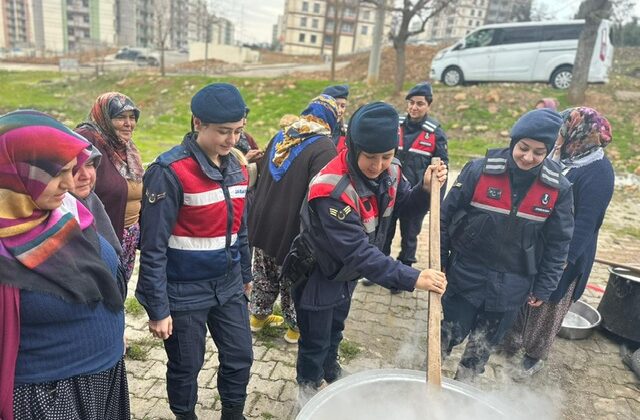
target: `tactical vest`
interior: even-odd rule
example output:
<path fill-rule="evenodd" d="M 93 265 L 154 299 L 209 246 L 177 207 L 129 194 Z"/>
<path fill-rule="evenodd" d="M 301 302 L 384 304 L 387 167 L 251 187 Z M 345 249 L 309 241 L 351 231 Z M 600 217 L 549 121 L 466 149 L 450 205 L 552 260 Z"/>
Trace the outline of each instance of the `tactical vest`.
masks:
<path fill-rule="evenodd" d="M 552 167 L 548 161 L 543 162 L 540 173 L 517 206 L 512 203 L 512 194 L 507 164 L 508 150 L 489 150 L 486 157 L 482 173 L 477 182 L 468 208 L 463 211 L 465 217 L 455 216 L 451 234 L 453 249 L 497 271 L 532 275 L 537 273 L 537 268 L 542 252 L 541 232 L 545 222 L 552 214 L 559 194 L 560 182 L 560 173 Z"/>
<path fill-rule="evenodd" d="M 308 198 L 301 213 L 302 226 L 301 227 L 304 239 L 314 251 L 320 248 L 313 244 L 322 238 L 321 228 L 311 208 L 307 203 L 318 198 L 331 197 L 343 203 L 344 207 L 331 210 L 336 212 L 333 216 L 339 219 L 344 218 L 353 211 L 359 216 L 363 230 L 367 234 L 370 243 L 382 249 L 385 241 L 395 204 L 398 185 L 402 176 L 400 166 L 396 161 L 388 168 L 388 190 L 380 203 L 375 195 L 364 197 L 359 196 L 348 172 L 346 149 L 324 167 L 313 179 L 310 184 Z M 340 265 L 328 255 L 324 255 L 320 252 L 314 252 L 314 256 L 322 272 L 328 279 L 343 281 L 352 280 L 358 277 L 358 273 L 350 272 L 349 268 Z"/>
<path fill-rule="evenodd" d="M 232 185 L 226 185 L 222 182 L 213 180 L 206 176 L 195 159 L 188 157 L 173 162 L 169 165 L 176 177 L 183 192 L 183 200 L 179 209 L 177 219 L 168 242 L 167 256 L 171 263 L 167 265 L 170 278 L 169 267 L 181 267 L 180 281 L 190 280 L 183 270 L 185 265 L 191 265 L 194 272 L 208 270 L 211 278 L 225 274 L 230 263 L 239 260 L 238 234 L 241 224 L 244 210 L 248 176 L 246 168 L 242 167 L 242 179 Z M 227 260 L 230 255 L 231 261 Z"/>
<path fill-rule="evenodd" d="M 422 126 L 420 131 L 415 139 L 409 144 L 405 144 L 405 129 L 404 124 L 405 118 L 401 117 L 398 129 L 399 141 L 397 156 L 402 163 L 403 173 L 412 185 L 415 185 L 421 181 L 425 171 L 431 162 L 431 160 L 436 151 L 436 140 L 435 131 L 439 124 L 434 120 L 426 119 Z"/>

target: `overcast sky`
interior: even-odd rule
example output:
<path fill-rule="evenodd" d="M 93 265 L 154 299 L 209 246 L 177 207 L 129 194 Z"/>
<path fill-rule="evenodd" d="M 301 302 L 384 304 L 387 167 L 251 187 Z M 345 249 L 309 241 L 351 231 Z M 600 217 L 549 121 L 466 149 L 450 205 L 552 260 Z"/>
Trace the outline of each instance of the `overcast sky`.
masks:
<path fill-rule="evenodd" d="M 277 16 L 283 14 L 285 0 L 212 0 L 214 12 L 229 19 L 235 24 L 236 39 L 247 42 L 271 42 L 272 27 L 277 21 Z M 533 6 L 544 5 L 546 14 L 561 19 L 571 18 L 577 10 L 581 0 L 533 0 Z M 635 15 L 640 17 L 640 0 L 638 0 L 635 9 Z"/>

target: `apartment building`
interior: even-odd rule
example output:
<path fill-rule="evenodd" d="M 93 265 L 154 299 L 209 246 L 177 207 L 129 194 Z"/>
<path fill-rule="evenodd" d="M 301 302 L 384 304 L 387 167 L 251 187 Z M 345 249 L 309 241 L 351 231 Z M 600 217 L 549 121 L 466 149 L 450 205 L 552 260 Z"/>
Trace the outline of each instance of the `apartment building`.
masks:
<path fill-rule="evenodd" d="M 0 0 L 0 22 L 2 22 L 2 29 L 0 32 L 0 47 L 8 49 L 23 48 L 29 45 L 34 36 L 30 9 L 27 0 Z"/>
<path fill-rule="evenodd" d="M 235 28 L 232 22 L 226 18 L 218 17 L 213 17 L 211 21 L 211 25 L 210 32 L 211 30 L 210 42 L 214 44 L 229 45 L 235 45 Z"/>
<path fill-rule="evenodd" d="M 439 42 L 445 42 L 461 38 L 479 26 L 487 24 L 508 22 L 520 20 L 524 17 L 528 17 L 531 7 L 532 0 L 459 0 L 455 6 L 447 7 L 428 21 L 425 27 L 425 32 L 417 36 L 414 40 L 419 40 Z"/>
<path fill-rule="evenodd" d="M 369 49 L 373 41 L 373 30 L 375 18 L 375 6 L 354 0 L 286 0 L 283 21 L 282 37 L 283 52 L 289 54 L 316 55 L 314 54 L 326 55 L 332 52 L 334 35 L 339 37 L 338 46 L 338 54 L 348 54 Z M 387 14 L 385 32 L 388 32 L 391 16 Z M 336 22 L 339 22 L 339 28 L 336 28 Z"/>

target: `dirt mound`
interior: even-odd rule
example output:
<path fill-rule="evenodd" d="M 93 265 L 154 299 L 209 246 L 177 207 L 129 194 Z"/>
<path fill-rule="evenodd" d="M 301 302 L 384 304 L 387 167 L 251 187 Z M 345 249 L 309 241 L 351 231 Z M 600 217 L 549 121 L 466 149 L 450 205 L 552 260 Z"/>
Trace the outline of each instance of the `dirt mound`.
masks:
<path fill-rule="evenodd" d="M 417 82 L 429 79 L 430 66 L 432 58 L 443 46 L 408 45 L 406 48 L 405 79 L 406 82 Z M 336 72 L 336 80 L 353 81 L 362 81 L 367 79 L 368 68 L 369 64 L 369 51 L 366 52 L 339 57 L 337 61 L 349 61 L 349 64 Z M 396 51 L 391 47 L 387 47 L 382 51 L 380 74 L 380 83 L 393 83 L 395 79 L 396 69 Z M 307 73 L 296 74 L 296 77 L 308 79 L 328 79 L 330 76 L 329 72 L 318 72 L 313 74 Z"/>
<path fill-rule="evenodd" d="M 280 52 L 276 52 L 268 50 L 260 50 L 260 62 L 263 64 L 292 63 L 308 64 L 321 63 L 322 61 L 322 57 L 315 55 L 296 55 L 284 54 Z"/>

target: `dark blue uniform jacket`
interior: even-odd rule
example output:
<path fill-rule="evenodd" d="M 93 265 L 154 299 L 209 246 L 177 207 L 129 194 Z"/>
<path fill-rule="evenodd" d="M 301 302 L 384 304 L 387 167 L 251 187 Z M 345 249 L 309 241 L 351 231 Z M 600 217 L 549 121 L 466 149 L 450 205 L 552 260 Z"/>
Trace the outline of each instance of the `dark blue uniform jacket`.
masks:
<path fill-rule="evenodd" d="M 179 209 L 183 202 L 183 192 L 177 176 L 170 166 L 173 162 L 187 158 L 196 160 L 199 167 L 208 178 L 221 184 L 223 190 L 242 181 L 245 176 L 238 161 L 231 154 L 222 158 L 221 169 L 213 164 L 195 142 L 195 136 L 188 134 L 182 144 L 159 156 L 146 172 L 143 181 L 143 201 L 141 215 L 141 243 L 140 270 L 136 293 L 136 297 L 145 308 L 151 320 L 161 320 L 170 315 L 170 311 L 180 311 L 202 309 L 223 304 L 232 297 L 244 292 L 241 284 L 251 282 L 251 257 L 247 239 L 246 214 L 242 216 L 242 221 L 233 252 L 228 247 L 221 255 L 222 260 L 217 265 L 217 271 L 207 276 L 202 273 L 192 276 L 193 268 L 190 264 L 190 258 L 180 258 L 172 259 L 174 267 L 167 267 L 168 242 L 177 220 Z M 227 244 L 231 235 L 229 223 L 227 233 Z M 240 262 L 234 255 L 240 253 Z M 199 253 L 204 251 L 180 251 Z M 171 273 L 184 273 L 176 276 Z"/>
<path fill-rule="evenodd" d="M 393 287 L 403 290 L 412 291 L 419 274 L 418 270 L 407 266 L 382 253 L 380 249 L 388 228 L 387 224 L 378 225 L 374 236 L 376 245 L 370 242 L 370 238 L 364 230 L 359 215 L 354 211 L 350 211 L 342 221 L 331 215 L 330 209 L 341 209 L 346 205 L 342 201 L 329 197 L 315 198 L 308 204 L 312 208 L 311 217 L 316 218 L 310 235 L 314 240 L 314 254 L 322 253 L 321 258 L 330 258 L 339 266 L 346 266 L 348 271 L 352 271 L 376 283 L 388 288 Z M 336 306 L 350 299 L 357 283 L 357 277 L 350 281 L 331 281 L 316 267 L 312 271 L 301 295 L 299 305 L 306 310 L 321 310 Z M 408 181 L 402 177 L 398 185 L 395 208 L 409 217 L 418 217 L 425 214 L 429 207 L 429 194 L 422 189 L 422 181 L 412 189 Z M 384 177 L 389 175 L 385 174 L 379 182 L 380 189 L 377 194 L 378 203 L 389 201 L 383 196 L 388 195 L 387 187 L 392 183 Z M 364 197 L 373 193 L 355 176 L 353 184 L 359 196 Z"/>
<path fill-rule="evenodd" d="M 547 159 L 542 164 L 538 175 L 540 179 L 549 172 L 557 174 L 557 198 L 553 209 L 544 222 L 516 216 L 523 208 L 515 208 L 501 213 L 471 206 L 471 201 L 486 164 L 486 158 L 470 161 L 463 169 L 444 201 L 441 213 L 441 258 L 447 274 L 448 284 L 447 293 L 460 294 L 475 306 L 484 308 L 489 311 L 505 311 L 514 309 L 523 304 L 528 292 L 544 301 L 548 301 L 551 294 L 556 288 L 566 263 L 569 246 L 574 226 L 572 208 L 573 202 L 570 184 L 563 176 L 559 175 L 560 168 L 557 164 Z M 507 168 L 509 149 L 489 151 L 488 156 L 504 161 Z M 494 190 L 495 198 L 510 198 L 500 196 L 503 192 Z M 533 185 L 527 193 L 533 192 Z"/>

